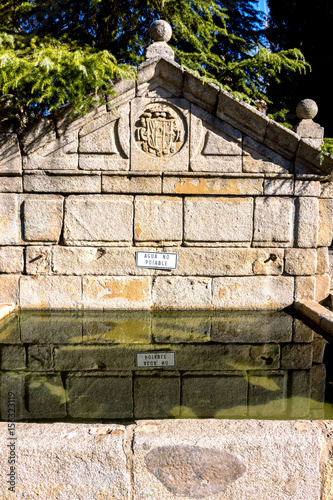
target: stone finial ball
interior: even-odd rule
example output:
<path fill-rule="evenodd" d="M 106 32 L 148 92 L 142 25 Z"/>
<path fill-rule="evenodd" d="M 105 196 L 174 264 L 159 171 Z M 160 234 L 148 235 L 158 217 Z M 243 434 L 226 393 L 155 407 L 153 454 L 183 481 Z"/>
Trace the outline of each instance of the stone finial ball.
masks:
<path fill-rule="evenodd" d="M 154 22 L 150 28 L 150 34 L 154 41 L 160 41 L 167 42 L 171 39 L 172 33 L 172 29 L 169 23 L 163 20 L 158 20 Z"/>
<path fill-rule="evenodd" d="M 297 105 L 296 109 L 296 113 L 299 119 L 312 119 L 317 115 L 318 111 L 318 107 L 315 101 L 314 101 L 310 99 L 305 99 L 301 101 Z"/>

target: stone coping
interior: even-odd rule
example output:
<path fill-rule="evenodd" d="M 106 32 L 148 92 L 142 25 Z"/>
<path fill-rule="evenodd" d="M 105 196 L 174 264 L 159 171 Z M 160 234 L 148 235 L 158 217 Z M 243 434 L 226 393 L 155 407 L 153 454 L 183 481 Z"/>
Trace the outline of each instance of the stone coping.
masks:
<path fill-rule="evenodd" d="M 4 318 L 12 312 L 17 309 L 15 305 L 10 303 L 6 304 L 0 304 L 0 320 Z"/>
<path fill-rule="evenodd" d="M 281 499 L 286 500 L 330 500 L 333 494 L 333 459 L 331 453 L 333 439 L 333 421 L 201 420 L 145 420 L 126 426 L 114 424 L 30 423 L 19 423 L 9 428 L 6 422 L 0 423 L 0 466 L 1 470 L 0 497 L 8 499 L 14 498 L 48 500 L 70 498 L 74 500 L 108 499 L 137 500 L 147 498 L 162 500 L 200 498 L 210 500 L 224 499 L 261 500 Z M 7 460 L 10 455 L 16 461 L 11 470 Z"/>
<path fill-rule="evenodd" d="M 294 308 L 299 314 L 301 318 L 319 327 L 324 330 L 327 334 L 333 335 L 333 312 L 317 302 L 312 300 L 306 300 L 304 301 L 298 301 L 294 303 Z"/>

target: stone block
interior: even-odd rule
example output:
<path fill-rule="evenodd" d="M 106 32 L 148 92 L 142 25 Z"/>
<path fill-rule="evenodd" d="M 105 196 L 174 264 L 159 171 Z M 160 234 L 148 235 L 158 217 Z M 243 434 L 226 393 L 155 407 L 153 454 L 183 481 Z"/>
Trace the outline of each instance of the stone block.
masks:
<path fill-rule="evenodd" d="M 133 225 L 133 201 L 131 196 L 104 195 L 88 196 L 77 196 L 69 196 L 65 202 L 64 237 L 65 244 L 83 245 L 82 244 L 90 245 L 102 242 L 111 243 L 109 242 L 122 243 L 132 241 Z"/>
<path fill-rule="evenodd" d="M 30 344 L 69 344 L 82 342 L 82 315 L 81 311 L 47 311 L 25 311 L 20 317 L 21 338 L 23 343 Z"/>
<path fill-rule="evenodd" d="M 212 295 L 213 293 L 212 304 L 214 309 L 251 309 L 255 310 L 264 309 L 281 309 L 292 304 L 294 299 L 293 295 L 294 289 L 294 279 L 286 276 L 256 276 L 252 277 L 232 277 L 214 278 L 212 285 Z"/>
<path fill-rule="evenodd" d="M 264 142 L 268 147 L 272 147 L 273 149 L 278 151 L 282 155 L 289 159 L 292 159 L 298 147 L 299 140 L 299 136 L 276 121 L 270 120 L 268 125 Z"/>
<path fill-rule="evenodd" d="M 101 176 L 92 174 L 78 175 L 70 174 L 72 175 L 54 175 L 31 173 L 25 173 L 23 177 L 24 192 L 47 193 L 101 193 Z"/>
<path fill-rule="evenodd" d="M 82 340 L 84 343 L 113 344 L 136 344 L 149 343 L 151 339 L 151 319 L 150 312 L 146 311 L 105 311 L 104 312 L 86 311 L 82 318 L 83 335 Z"/>
<path fill-rule="evenodd" d="M 1 398 L 0 402 L 1 408 L 1 416 L 2 420 L 8 421 L 8 399 L 7 395 L 11 392 L 11 393 L 15 394 L 15 420 L 19 421 L 25 418 L 29 418 L 28 413 L 25 406 L 25 372 L 10 371 L 6 371 L 1 373 L 0 379 L 1 385 L 1 394 L 6 396 Z M 7 433 L 8 433 L 8 424 L 6 421 L 6 428 Z M 6 487 L 6 493 L 8 491 Z M 7 434 L 6 439 L 9 435 Z M 6 462 L 8 459 L 6 457 Z"/>
<path fill-rule="evenodd" d="M 27 363 L 28 369 L 35 372 L 40 371 L 44 372 L 53 370 L 53 347 L 51 346 L 29 345 L 27 355 Z M 54 340 L 50 337 L 50 341 L 54 342 Z"/>
<path fill-rule="evenodd" d="M 219 87 L 216 85 L 204 83 L 202 79 L 188 71 L 184 71 L 184 88 L 183 86 L 184 97 L 198 105 L 202 108 L 207 110 L 210 113 L 215 111 L 216 105 L 218 98 L 219 91 Z"/>
<path fill-rule="evenodd" d="M 319 274 L 324 274 L 328 272 L 329 272 L 329 257 L 328 248 L 326 247 L 319 247 L 321 248 L 317 248 L 317 266 L 316 273 Z"/>
<path fill-rule="evenodd" d="M 230 312 L 224 311 L 223 313 L 215 312 L 212 318 L 211 340 L 215 342 L 226 343 L 248 343 L 250 344 L 276 342 L 290 342 L 292 337 L 293 318 L 290 315 L 280 311 L 276 312 L 272 311 L 263 311 L 259 313 L 240 311 Z"/>
<path fill-rule="evenodd" d="M 52 248 L 49 246 L 27 246 L 25 252 L 26 266 L 26 270 L 27 274 L 33 275 L 42 274 L 51 274 L 52 272 L 51 268 L 52 252 Z M 69 274 L 74 274 L 73 272 Z"/>
<path fill-rule="evenodd" d="M 170 278 L 164 277 L 157 277 L 153 284 L 152 299 L 153 307 L 159 309 L 174 309 L 177 303 L 177 309 L 211 309 L 211 279 L 207 278 L 202 278 L 180 277 L 175 276 Z"/>
<path fill-rule="evenodd" d="M 25 200 L 23 205 L 24 209 L 24 217 L 23 221 L 24 227 L 24 239 L 28 241 L 37 241 L 56 242 L 59 240 L 62 228 L 63 218 L 63 198 L 59 196 L 44 195 L 37 198 L 30 197 Z"/>
<path fill-rule="evenodd" d="M 19 304 L 19 275 L 0 275 L 0 303 L 8 303 Z"/>
<path fill-rule="evenodd" d="M 81 278 L 70 276 L 48 276 L 39 275 L 35 276 L 22 276 L 20 283 L 20 304 L 22 309 L 78 309 L 81 305 Z"/>
<path fill-rule="evenodd" d="M 9 247 L 0 247 L 0 273 L 22 273 L 24 265 L 23 256 L 23 247 L 7 246 Z"/>
<path fill-rule="evenodd" d="M 321 183 L 318 181 L 313 181 L 309 180 L 305 181 L 297 180 L 295 182 L 295 196 L 301 196 L 320 197 L 321 189 Z"/>
<path fill-rule="evenodd" d="M 327 298 L 329 296 L 330 290 L 331 279 L 329 274 L 325 274 L 320 276 L 318 274 L 315 278 L 316 282 L 315 295 L 315 300 L 316 302 L 320 302 Z"/>
<path fill-rule="evenodd" d="M 26 375 L 26 406 L 29 412 L 29 417 L 39 419 L 53 419 L 66 417 L 66 391 L 62 384 L 61 374 L 50 374 L 44 375 L 33 373 L 31 373 Z"/>
<path fill-rule="evenodd" d="M 251 418 L 272 418 L 277 419 L 286 417 L 287 401 L 287 374 L 283 371 L 274 371 L 269 370 L 258 372 L 255 371 L 248 374 L 249 390 L 249 412 L 248 416 Z"/>
<path fill-rule="evenodd" d="M 295 301 L 311 300 L 315 300 L 316 281 L 315 277 L 295 277 Z"/>
<path fill-rule="evenodd" d="M 162 180 L 161 176 L 137 176 L 129 175 L 125 176 L 117 175 L 112 176 L 110 175 L 102 175 L 102 192 L 105 193 L 132 194 L 160 194 L 162 191 Z"/>
<path fill-rule="evenodd" d="M 21 344 L 20 329 L 19 317 L 14 313 L 13 313 L 6 316 L 0 320 L 0 344 Z"/>
<path fill-rule="evenodd" d="M 294 183 L 293 179 L 285 178 L 287 179 L 265 179 L 264 184 L 264 194 L 267 196 L 277 196 L 281 195 L 286 196 L 292 196 L 294 193 Z"/>
<path fill-rule="evenodd" d="M 206 195 L 258 195 L 263 194 L 263 179 L 233 178 L 207 177 L 167 177 L 163 176 L 163 194 L 183 194 Z"/>
<path fill-rule="evenodd" d="M 179 417 L 180 407 L 181 403 L 180 398 L 180 376 L 173 375 L 169 372 L 161 374 L 148 374 L 144 375 L 140 374 L 135 375 L 133 388 L 134 398 L 134 414 L 135 418 L 145 418 L 149 419 L 164 418 L 174 418 Z"/>
<path fill-rule="evenodd" d="M 214 375 L 188 376 L 183 376 L 182 381 L 182 411 L 191 410 L 191 414 L 199 418 L 226 418 L 245 417 L 247 414 L 247 402 L 248 384 L 246 378 L 243 373 L 237 374 L 233 374 L 226 372 L 221 372 Z"/>
<path fill-rule="evenodd" d="M 73 418 L 96 419 L 112 419 L 131 418 L 133 414 L 132 385 L 132 376 L 110 375 L 103 374 L 98 375 L 78 374 L 67 377 L 68 403 L 68 407 L 69 415 Z"/>
<path fill-rule="evenodd" d="M 184 213 L 184 237 L 186 241 L 225 242 L 249 242 L 252 238 L 253 198 L 222 198 L 224 197 L 212 198 L 193 197 L 191 198 L 185 198 Z"/>
<path fill-rule="evenodd" d="M 317 251 L 314 249 L 300 249 L 296 248 L 294 249 L 286 249 L 285 254 L 285 272 L 290 275 L 313 275 L 316 273 L 317 263 Z"/>
<path fill-rule="evenodd" d="M 294 204 L 292 198 L 282 197 L 266 197 L 262 198 L 256 198 L 255 202 L 254 219 L 254 242 L 259 243 L 281 243 L 291 245 L 293 240 Z"/>
<path fill-rule="evenodd" d="M 83 278 L 83 287 L 82 291 L 83 297 L 83 305 L 85 309 L 149 309 L 151 305 L 151 277 L 133 277 L 129 276 L 121 277 L 111 277 L 91 277 Z"/>
<path fill-rule="evenodd" d="M 135 370 L 135 354 L 138 350 L 138 346 L 130 344 L 120 347 L 116 345 L 80 345 L 70 345 L 54 347 L 54 364 L 55 370 L 61 371 L 72 372 L 107 370 L 118 371 L 131 371 Z M 143 344 L 139 349 L 145 352 L 148 350 L 161 349 L 160 345 L 158 346 L 147 345 Z"/>
<path fill-rule="evenodd" d="M 310 369 L 312 365 L 312 345 L 309 343 L 300 344 L 302 343 L 295 343 L 297 344 L 292 344 L 281 346 L 281 368 L 291 370 L 303 370 Z"/>
<path fill-rule="evenodd" d="M 180 242 L 182 238 L 183 214 L 182 199 L 178 197 L 150 196 L 136 196 L 135 199 L 134 233 L 135 241 L 139 242 L 160 241 L 158 242 L 176 241 Z"/>
<path fill-rule="evenodd" d="M 293 341 L 294 343 L 301 342 L 301 343 L 312 342 L 313 336 L 313 330 L 302 322 L 301 320 L 295 319 L 294 322 L 294 326 Z"/>
<path fill-rule="evenodd" d="M 132 132 L 131 147 L 131 169 L 138 171 L 187 171 L 189 164 L 189 142 L 188 138 L 189 130 L 189 102 L 184 99 L 177 99 L 170 98 L 166 101 L 159 98 L 152 99 L 142 98 L 134 98 L 131 104 L 131 128 Z M 172 130 L 172 136 L 169 142 L 164 138 L 168 136 L 162 134 L 159 127 L 163 127 L 163 131 Z"/>
<path fill-rule="evenodd" d="M 159 311 L 152 314 L 151 323 L 152 335 L 155 342 L 162 343 L 180 343 L 207 342 L 211 340 L 210 332 L 211 330 L 211 311 L 183 311 L 180 315 L 179 311 Z"/>
<path fill-rule="evenodd" d="M 29 127 L 24 129 L 23 133 L 20 137 L 20 143 L 25 155 L 29 155 L 35 151 L 51 142 L 56 140 L 56 135 L 55 126 L 53 117 L 49 116 L 39 120 Z"/>
<path fill-rule="evenodd" d="M 20 200 L 19 195 L 15 194 L 0 194 L 0 245 L 15 245 L 20 243 L 21 236 L 20 223 Z"/>
<path fill-rule="evenodd" d="M 1 370 L 24 370 L 26 367 L 26 355 L 24 346 L 14 345 L 2 345 L 0 348 Z"/>
<path fill-rule="evenodd" d="M 332 243 L 332 239 L 333 235 L 332 231 L 333 219 L 333 200 L 329 199 L 319 199 L 319 217 L 318 238 L 317 242 L 318 246 L 330 246 Z"/>
<path fill-rule="evenodd" d="M 324 337 L 323 338 L 320 334 L 314 333 L 312 344 L 313 353 L 313 357 L 312 362 L 318 364 L 323 363 L 323 361 L 325 350 L 327 343 L 327 342 Z"/>
<path fill-rule="evenodd" d="M 226 91 L 220 90 L 218 106 L 216 113 L 219 118 L 225 121 L 246 134 L 258 140 L 263 141 L 264 137 L 265 137 L 269 119 L 253 107 L 244 102 L 240 102 L 234 97 Z"/>
<path fill-rule="evenodd" d="M 320 197 L 323 198 L 333 198 L 333 184 L 330 180 L 329 182 L 322 182 L 321 185 L 321 192 Z"/>
<path fill-rule="evenodd" d="M 20 177 L 0 177 L 0 193 L 20 193 L 23 191 L 22 178 Z"/>
<path fill-rule="evenodd" d="M 19 143 L 17 135 L 14 133 L 9 134 L 0 134 L 0 174 L 20 174 L 22 171 L 22 160 L 21 156 Z"/>
<path fill-rule="evenodd" d="M 23 169 L 25 172 L 31 170 L 50 170 L 48 171 L 57 170 L 64 171 L 73 170 L 77 170 L 78 166 L 78 135 L 77 131 L 68 131 L 58 137 L 54 137 L 54 132 L 51 133 L 47 142 L 39 144 L 33 145 L 34 151 L 30 151 L 29 155 L 23 157 Z"/>
<path fill-rule="evenodd" d="M 293 163 L 273 150 L 249 137 L 245 137 L 243 143 L 243 172 L 278 173 L 287 173 L 293 171 Z"/>
<path fill-rule="evenodd" d="M 316 247 L 318 243 L 318 235 L 319 213 L 319 206 L 318 199 L 314 198 L 305 198 L 302 197 L 298 199 L 298 205 L 297 203 L 298 210 L 296 222 L 296 231 L 297 245 L 300 247 Z"/>
<path fill-rule="evenodd" d="M 291 394 L 290 403 L 290 417 L 299 419 L 307 417 L 309 413 L 310 409 L 311 383 L 310 370 L 295 370 L 290 373 Z"/>
<path fill-rule="evenodd" d="M 325 401 L 326 376 L 326 368 L 324 364 L 316 364 L 311 367 L 311 408 L 321 408 Z"/>

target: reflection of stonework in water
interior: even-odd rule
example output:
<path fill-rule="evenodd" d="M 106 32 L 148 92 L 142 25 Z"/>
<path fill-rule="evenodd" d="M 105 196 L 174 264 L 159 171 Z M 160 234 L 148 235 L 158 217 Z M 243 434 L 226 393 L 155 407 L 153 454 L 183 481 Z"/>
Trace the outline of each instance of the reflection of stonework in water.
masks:
<path fill-rule="evenodd" d="M 139 117 L 139 125 L 136 131 L 136 139 L 140 144 L 143 151 L 149 155 L 156 157 L 166 157 L 171 156 L 178 152 L 184 142 L 184 127 L 181 118 L 175 110 L 169 106 L 159 103 L 155 104 L 150 104 Z"/>

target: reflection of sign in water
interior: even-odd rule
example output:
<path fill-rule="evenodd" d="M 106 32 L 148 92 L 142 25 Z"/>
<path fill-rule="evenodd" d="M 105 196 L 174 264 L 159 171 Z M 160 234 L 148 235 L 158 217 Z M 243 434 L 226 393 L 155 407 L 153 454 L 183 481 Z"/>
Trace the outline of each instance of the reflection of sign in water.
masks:
<path fill-rule="evenodd" d="M 149 252 L 137 251 L 136 254 L 136 266 L 139 267 L 151 268 L 170 269 L 176 269 L 177 265 L 177 253 L 157 252 Z"/>
<path fill-rule="evenodd" d="M 176 367 L 175 352 L 147 352 L 145 353 L 136 353 L 136 367 L 142 367 L 147 368 L 151 367 L 155 368 L 159 367 L 163 368 L 168 367 Z"/>
<path fill-rule="evenodd" d="M 139 126 L 136 132 L 136 140 L 141 143 L 142 150 L 149 155 L 156 157 L 164 157 L 171 156 L 179 150 L 184 141 L 184 127 L 181 118 L 175 110 L 169 106 L 160 103 L 149 105 L 139 118 Z"/>

